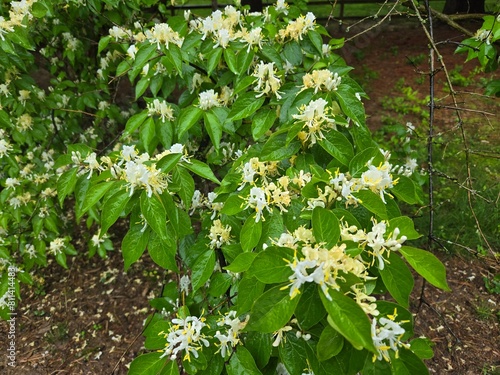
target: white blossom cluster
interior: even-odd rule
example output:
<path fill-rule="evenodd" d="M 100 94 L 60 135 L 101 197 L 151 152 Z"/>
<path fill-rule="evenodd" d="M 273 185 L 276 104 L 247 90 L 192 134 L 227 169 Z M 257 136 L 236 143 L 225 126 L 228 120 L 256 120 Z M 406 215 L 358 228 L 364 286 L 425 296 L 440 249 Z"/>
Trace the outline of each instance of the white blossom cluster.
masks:
<path fill-rule="evenodd" d="M 373 217 L 372 219 L 373 225 L 371 230 L 368 232 L 353 225 L 350 226 L 346 224 L 342 225 L 341 230 L 341 236 L 342 240 L 352 241 L 359 244 L 364 248 L 368 247 L 367 252 L 374 256 L 373 261 L 378 260 L 378 268 L 383 270 L 385 265 L 383 254 L 387 252 L 392 251 L 398 251 L 407 239 L 404 235 L 400 236 L 400 231 L 397 227 L 391 232 L 387 234 L 387 225 L 385 221 L 377 222 Z"/>
<path fill-rule="evenodd" d="M 377 350 L 378 354 L 374 355 L 374 359 L 382 360 L 383 359 L 388 362 L 390 361 L 389 350 L 393 350 L 397 358 L 399 347 L 409 348 L 409 345 L 400 341 L 405 333 L 405 329 L 401 325 L 401 324 L 395 321 L 396 316 L 396 312 L 392 315 L 388 316 L 388 318 L 382 317 L 379 319 L 373 317 L 371 328 L 371 333 L 374 345 Z"/>

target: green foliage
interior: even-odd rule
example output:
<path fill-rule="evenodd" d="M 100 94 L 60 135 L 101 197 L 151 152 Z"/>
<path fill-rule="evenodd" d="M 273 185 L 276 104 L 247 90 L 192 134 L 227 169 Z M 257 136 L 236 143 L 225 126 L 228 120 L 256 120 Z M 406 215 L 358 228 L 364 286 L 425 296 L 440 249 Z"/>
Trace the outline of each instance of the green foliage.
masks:
<path fill-rule="evenodd" d="M 279 3 L 257 14 L 229 7 L 206 18 L 167 16 L 165 6 L 153 1 L 88 1 L 86 6 L 39 0 L 19 25 L 14 23 L 0 43 L 2 66 L 1 106 L 2 142 L 0 150 L 2 181 L 0 224 L 4 238 L 0 250 L 3 268 L 14 264 L 28 275 L 52 257 L 65 268 L 68 255 L 76 254 L 69 234 L 75 225 L 85 226 L 89 234 L 89 254 L 104 257 L 111 248 L 108 235 L 119 220 L 130 225 L 120 244 L 125 270 L 147 253 L 159 267 L 171 273 L 162 295 L 150 301 L 159 312 L 148 318 L 145 347 L 152 351 L 134 359 L 129 373 L 250 374 L 285 372 L 292 374 L 427 373 L 421 358 L 428 358 L 430 350 L 424 341 L 412 346 L 413 324 L 411 315 L 406 309 L 414 282 L 408 265 L 434 285 L 448 291 L 444 267 L 431 253 L 402 244 L 419 237 L 410 218 L 402 215 L 399 205 L 422 203 L 419 177 L 414 175 L 415 166 L 395 166 L 372 138 L 366 124 L 362 88 L 348 76 L 350 69 L 332 49 L 341 47 L 341 40 L 323 44 L 330 36 L 311 13 L 301 16 L 299 7 Z M 46 89 L 32 78 L 33 69 L 41 69 L 33 50 L 41 50 L 51 87 Z M 1 291 L 6 296 L 9 280 L 2 268 Z M 397 303 L 377 300 L 388 292 Z M 13 306 L 2 305 L 3 318 Z M 18 276 L 20 281 L 30 283 L 29 276 Z M 70 30 L 83 30 L 77 39 Z"/>

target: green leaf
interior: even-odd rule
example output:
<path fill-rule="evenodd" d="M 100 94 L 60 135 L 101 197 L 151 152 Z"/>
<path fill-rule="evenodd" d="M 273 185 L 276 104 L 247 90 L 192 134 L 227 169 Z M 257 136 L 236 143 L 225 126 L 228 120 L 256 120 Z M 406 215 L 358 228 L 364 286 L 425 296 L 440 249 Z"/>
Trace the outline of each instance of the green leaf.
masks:
<path fill-rule="evenodd" d="M 354 300 L 335 290 L 330 289 L 329 294 L 332 299 L 331 301 L 326 298 L 324 294 L 320 291 L 320 296 L 324 306 L 329 315 L 328 321 L 330 325 L 349 341 L 356 349 L 366 348 L 372 352 L 377 353 L 376 349 L 373 343 L 371 335 L 371 323 L 364 311 Z"/>
<path fill-rule="evenodd" d="M 208 165 L 202 162 L 195 159 L 191 159 L 189 163 L 183 163 L 182 166 L 187 169 L 191 171 L 199 176 L 209 180 L 218 184 L 220 184 L 220 182 L 214 174 Z"/>
<path fill-rule="evenodd" d="M 323 54 L 322 47 L 323 43 L 321 35 L 316 31 L 314 30 L 309 30 L 308 34 L 307 35 L 309 39 L 321 57 Z"/>
<path fill-rule="evenodd" d="M 264 333 L 272 333 L 285 326 L 291 318 L 300 298 L 298 297 L 291 299 L 290 297 L 288 288 L 284 289 L 280 286 L 276 286 L 276 287 L 269 289 L 256 300 L 252 307 L 250 315 L 250 319 L 246 327 L 247 330 L 252 331 L 258 331 Z"/>
<path fill-rule="evenodd" d="M 143 226 L 139 224 L 140 225 L 133 225 L 126 234 L 122 241 L 121 248 L 122 246 L 122 253 L 124 260 L 124 268 L 126 272 L 129 267 L 139 259 L 145 250 L 149 239 L 149 231 L 147 230 L 143 231 Z"/>
<path fill-rule="evenodd" d="M 252 120 L 252 135 L 254 140 L 257 140 L 263 136 L 273 125 L 277 117 L 276 112 L 270 108 L 264 108 L 255 114 Z"/>
<path fill-rule="evenodd" d="M 432 349 L 433 343 L 430 339 L 426 338 L 416 338 L 410 342 L 410 346 L 411 350 L 412 351 L 421 359 L 429 359 L 433 358 L 434 354 Z"/>
<path fill-rule="evenodd" d="M 391 192 L 399 199 L 405 202 L 413 205 L 414 204 L 422 203 L 417 192 L 418 188 L 419 189 L 411 179 L 405 176 L 399 176 L 396 184 L 391 188 Z"/>
<path fill-rule="evenodd" d="M 222 48 L 214 48 L 205 56 L 207 60 L 207 75 L 210 76 L 215 69 L 219 63 L 222 56 L 223 50 Z"/>
<path fill-rule="evenodd" d="M 163 372 L 162 369 L 165 364 L 165 359 L 161 358 L 160 357 L 162 353 L 156 352 L 149 353 L 143 354 L 135 358 L 130 365 L 129 369 L 128 374 L 133 375 L 153 375 L 158 374 L 161 372 L 165 374 L 165 368 Z M 171 361 L 166 365 L 169 369 L 175 367 L 176 371 L 172 369 L 170 372 L 166 372 L 168 374 L 179 374 L 177 365 L 175 361 Z"/>
<path fill-rule="evenodd" d="M 320 336 L 317 347 L 317 355 L 319 361 L 324 361 L 329 359 L 337 355 L 342 350 L 344 343 L 344 339 L 342 335 L 332 327 L 328 324 L 323 330 Z"/>
<path fill-rule="evenodd" d="M 287 133 L 274 133 L 268 140 L 264 146 L 261 152 L 260 159 L 262 161 L 280 161 L 289 158 L 297 153 L 301 147 L 301 141 L 295 140 L 286 145 L 286 141 Z"/>
<path fill-rule="evenodd" d="M 246 273 L 243 278 L 239 281 L 238 286 L 237 302 L 236 303 L 237 311 L 237 315 L 240 315 L 249 311 L 257 298 L 261 295 L 264 290 L 265 285 L 253 277 L 249 277 Z"/>
<path fill-rule="evenodd" d="M 256 332 L 252 331 L 245 334 L 245 340 L 244 344 L 245 348 L 249 350 L 253 357 L 259 369 L 266 366 L 269 362 L 272 351 L 272 345 L 271 334 Z"/>
<path fill-rule="evenodd" d="M 182 157 L 184 155 L 180 153 L 172 153 L 162 157 L 158 163 L 156 163 L 156 167 L 162 171 L 163 173 L 167 173 L 171 171 L 177 164 Z"/>
<path fill-rule="evenodd" d="M 126 124 L 124 134 L 123 132 L 123 137 L 126 137 L 132 134 L 138 127 L 142 125 L 148 116 L 148 112 L 149 111 L 145 110 L 141 112 L 137 114 L 136 114 L 129 118 Z"/>
<path fill-rule="evenodd" d="M 153 230 L 160 237 L 162 241 L 172 240 L 168 238 L 166 224 L 166 220 L 167 214 L 165 208 L 162 203 L 155 195 L 148 197 L 146 191 L 143 191 L 140 198 L 140 202 L 141 212 L 145 219 L 147 223 Z"/>
<path fill-rule="evenodd" d="M 167 57 L 169 60 L 173 65 L 180 77 L 182 77 L 182 56 L 180 48 L 177 45 L 173 44 L 169 44 Z"/>
<path fill-rule="evenodd" d="M 391 251 L 389 257 L 385 263 L 384 268 L 379 270 L 381 276 L 385 286 L 395 300 L 405 308 L 409 308 L 409 297 L 414 285 L 414 280 L 412 274 L 403 260 L 396 254 Z"/>
<path fill-rule="evenodd" d="M 104 195 L 116 182 L 114 181 L 109 181 L 103 182 L 90 187 L 86 192 L 85 197 L 82 203 L 81 210 L 78 212 L 77 219 L 80 219 L 83 215 L 86 212 L 98 202 Z"/>
<path fill-rule="evenodd" d="M 151 78 L 147 77 L 142 77 L 139 81 L 135 86 L 135 100 L 139 99 L 146 91 L 149 87 L 149 85 L 151 82 Z"/>
<path fill-rule="evenodd" d="M 216 272 L 210 280 L 210 284 L 208 290 L 209 294 L 214 297 L 221 297 L 228 290 L 231 285 L 232 281 L 232 276 L 227 273 Z"/>
<path fill-rule="evenodd" d="M 343 134 L 335 130 L 332 129 L 325 133 L 325 138 L 318 141 L 319 145 L 326 151 L 336 159 L 344 165 L 348 166 L 353 157 L 354 153 L 352 144 L 349 141 Z"/>
<path fill-rule="evenodd" d="M 349 171 L 353 177 L 360 177 L 362 173 L 367 169 L 367 165 L 370 160 L 375 160 L 371 163 L 376 165 L 376 163 L 379 159 L 373 159 L 378 156 L 380 158 L 382 157 L 380 151 L 376 148 L 371 147 L 365 149 L 357 154 L 353 157 L 349 164 Z"/>
<path fill-rule="evenodd" d="M 156 234 L 152 234 L 150 240 L 148 244 L 148 252 L 152 260 L 157 264 L 164 269 L 168 270 L 172 270 L 178 273 L 178 269 L 176 261 L 177 248 L 174 234 L 170 234 L 168 240 L 164 241 Z"/>
<path fill-rule="evenodd" d="M 255 258 L 258 254 L 256 253 L 249 252 L 245 252 L 240 254 L 235 258 L 231 264 L 223 268 L 230 271 L 234 273 L 240 273 L 248 270 L 252 264 Z"/>
<path fill-rule="evenodd" d="M 446 277 L 446 270 L 443 264 L 430 252 L 407 246 L 404 246 L 399 250 L 408 262 L 413 268 L 413 269 L 423 277 L 430 283 L 435 286 L 446 291 L 451 291 L 447 284 Z"/>
<path fill-rule="evenodd" d="M 362 127 L 366 126 L 365 112 L 363 104 L 356 96 L 356 92 L 349 86 L 342 83 L 334 93 L 338 101 L 341 108 L 346 115 L 355 122 L 356 126 L 360 126 Z"/>
<path fill-rule="evenodd" d="M 234 52 L 231 48 L 227 48 L 223 50 L 224 54 L 224 59 L 231 72 L 238 75 L 239 74 L 238 69 L 237 62 L 237 58 Z"/>
<path fill-rule="evenodd" d="M 250 352 L 243 346 L 239 345 L 235 353 L 231 357 L 228 364 L 226 366 L 226 370 L 229 375 L 260 375 L 262 374 L 257 367 L 253 358 Z"/>
<path fill-rule="evenodd" d="M 157 51 L 157 47 L 156 44 L 143 44 L 143 45 L 139 47 L 139 49 L 136 54 L 134 62 L 134 67 L 138 67 L 138 71 L 140 71 L 145 64 L 152 58 L 156 55 Z"/>
<path fill-rule="evenodd" d="M 182 137 L 191 127 L 195 125 L 202 116 L 204 112 L 198 107 L 192 105 L 182 109 L 180 114 L 178 118 L 178 127 L 177 125 L 178 133 L 178 138 L 182 138 Z"/>
<path fill-rule="evenodd" d="M 400 230 L 400 236 L 405 235 L 407 238 L 407 240 L 412 240 L 420 238 L 422 235 L 417 232 L 414 228 L 414 224 L 413 220 L 408 217 L 404 216 L 400 216 L 389 220 L 388 227 L 389 231 L 392 232 L 397 228 Z"/>
<path fill-rule="evenodd" d="M 251 49 L 248 53 L 246 50 L 242 50 L 238 53 L 237 57 L 238 61 L 238 65 L 239 75 L 241 76 L 245 76 L 247 71 L 252 63 L 255 55 L 254 51 Z"/>
<path fill-rule="evenodd" d="M 295 332 L 286 332 L 285 336 L 278 347 L 279 356 L 282 362 L 289 373 L 290 374 L 303 374 L 304 370 L 308 368 L 306 349 L 306 341 L 301 337 L 297 337 Z"/>
<path fill-rule="evenodd" d="M 153 154 L 155 148 L 158 143 L 154 141 L 155 137 L 156 129 L 154 119 L 150 116 L 142 125 L 140 131 L 140 139 L 142 143 L 144 148 L 149 154 Z"/>
<path fill-rule="evenodd" d="M 105 201 L 102 207 L 101 214 L 101 234 L 106 233 L 110 227 L 114 224 L 121 214 L 125 208 L 130 199 L 130 195 L 128 191 L 124 188 L 118 190 L 110 197 Z"/>
<path fill-rule="evenodd" d="M 293 260 L 294 254 L 294 250 L 284 247 L 280 247 L 270 246 L 258 254 L 248 271 L 248 275 L 256 277 L 260 281 L 266 284 L 270 284 L 279 283 L 287 281 L 293 272 L 289 265 L 289 263 Z"/>
<path fill-rule="evenodd" d="M 78 168 L 72 168 L 62 173 L 57 182 L 57 186 L 58 198 L 60 206 L 62 207 L 65 199 L 68 195 L 72 193 L 76 185 Z"/>
<path fill-rule="evenodd" d="M 300 300 L 295 311 L 295 316 L 301 329 L 308 330 L 322 320 L 326 316 L 326 311 L 319 295 L 317 285 L 314 283 L 306 283 L 302 288 Z"/>
<path fill-rule="evenodd" d="M 210 138 L 216 150 L 219 150 L 221 137 L 222 137 L 222 124 L 217 116 L 212 112 L 204 112 L 204 119 L 205 127 Z"/>
<path fill-rule="evenodd" d="M 360 200 L 360 204 L 371 212 L 378 216 L 382 219 L 389 219 L 387 214 L 385 205 L 379 195 L 375 193 L 370 190 L 361 190 L 357 192 L 352 194 L 355 197 Z"/>
<path fill-rule="evenodd" d="M 313 234 L 315 238 L 318 243 L 326 243 L 327 247 L 331 248 L 336 245 L 340 237 L 340 225 L 339 221 L 333 212 L 324 208 L 320 207 L 315 207 L 312 214 L 312 228 Z"/>
<path fill-rule="evenodd" d="M 194 194 L 195 188 L 195 184 L 193 179 L 189 172 L 186 169 L 177 167 L 178 168 L 174 168 L 172 175 L 172 181 L 179 189 L 179 191 L 176 191 L 181 198 L 184 204 L 184 207 L 190 207 L 191 205 L 192 198 Z"/>
<path fill-rule="evenodd" d="M 255 217 L 254 219 L 253 215 L 247 218 L 241 230 L 240 235 L 240 241 L 243 251 L 247 252 L 250 251 L 259 243 L 262 232 L 262 221 L 255 222 Z"/>
<path fill-rule="evenodd" d="M 240 96 L 234 103 L 228 116 L 228 119 L 234 121 L 250 117 L 252 115 L 261 107 L 265 100 L 265 97 L 256 98 L 256 93 L 250 92 Z"/>
<path fill-rule="evenodd" d="M 216 258 L 215 255 L 215 251 L 207 249 L 206 251 L 199 256 L 196 260 L 192 270 L 192 283 L 193 291 L 197 290 L 206 283 L 214 271 Z"/>
<path fill-rule="evenodd" d="M 299 44 L 295 41 L 293 40 L 287 43 L 286 43 L 283 49 L 283 53 L 287 61 L 294 66 L 298 66 L 302 64 L 303 56 L 302 50 Z"/>
<path fill-rule="evenodd" d="M 404 366 L 404 370 L 406 370 L 408 375 L 429 375 L 429 372 L 426 366 L 420 358 L 410 350 L 403 348 L 398 350 L 399 358 L 391 358 L 391 364 L 393 364 L 393 373 L 397 375 L 403 373 L 403 369 L 397 365 L 400 363 Z"/>

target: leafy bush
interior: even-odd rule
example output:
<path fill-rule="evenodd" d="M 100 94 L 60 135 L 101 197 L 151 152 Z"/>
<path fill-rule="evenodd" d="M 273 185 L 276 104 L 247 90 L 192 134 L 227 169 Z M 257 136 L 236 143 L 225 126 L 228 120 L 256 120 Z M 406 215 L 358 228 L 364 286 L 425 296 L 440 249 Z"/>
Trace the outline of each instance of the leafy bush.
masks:
<path fill-rule="evenodd" d="M 260 14 L 229 6 L 205 18 L 167 16 L 167 9 L 150 0 L 69 2 L 45 1 L 12 2 L 9 15 L 1 20 L 1 111 L 2 139 L 0 145 L 3 190 L 1 196 L 2 317 L 7 318 L 14 307 L 6 267 L 18 267 L 20 281 L 31 283 L 30 274 L 52 257 L 65 268 L 68 255 L 77 254 L 71 243 L 72 228 L 84 224 L 89 232 L 89 253 L 105 257 L 111 246 L 108 236 L 117 220 L 130 224 L 121 244 L 125 270 L 147 252 L 158 266 L 169 271 L 164 291 L 150 303 L 158 311 L 146 321 L 145 346 L 150 352 L 133 360 L 129 373 L 160 373 L 237 374 L 281 373 L 285 374 L 428 373 L 422 360 L 433 355 L 426 339 L 413 339 L 413 315 L 407 310 L 414 280 L 407 263 L 434 286 L 447 289 L 444 266 L 431 253 L 405 245 L 406 241 L 418 238 L 411 219 L 401 214 L 398 203 L 422 203 L 421 186 L 412 179 L 413 168 L 390 164 L 390 154 L 380 149 L 366 128 L 362 88 L 348 76 L 350 69 L 334 50 L 342 46 L 342 40 L 330 39 L 325 29 L 316 24 L 314 14 L 300 15 L 299 10 L 280 1 Z M 39 81 L 43 72 L 50 81 Z"/>

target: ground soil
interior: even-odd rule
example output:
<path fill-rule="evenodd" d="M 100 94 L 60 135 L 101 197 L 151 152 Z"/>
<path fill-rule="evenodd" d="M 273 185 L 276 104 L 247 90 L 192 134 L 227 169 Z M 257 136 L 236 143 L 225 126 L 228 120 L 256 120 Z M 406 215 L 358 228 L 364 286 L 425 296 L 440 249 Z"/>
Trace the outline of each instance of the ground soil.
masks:
<path fill-rule="evenodd" d="M 143 343 L 141 332 L 144 320 L 152 311 L 148 304 L 148 299 L 159 294 L 164 276 L 146 256 L 124 273 L 120 251 L 111 252 L 105 261 L 98 258 L 87 259 L 82 245 L 81 255 L 69 261 L 69 270 L 64 270 L 56 264 L 51 264 L 32 288 L 22 287 L 22 299 L 18 307 L 17 366 L 12 370 L 6 366 L 4 354 L 0 361 L 0 373 L 29 374 L 125 374 L 129 363 L 141 350 Z M 416 335 L 428 337 L 434 344 L 435 357 L 426 362 L 432 374 L 500 374 L 500 297 L 486 290 L 483 278 L 500 272 L 499 264 L 490 258 L 475 258 L 437 253 L 446 266 L 451 292 L 443 292 L 427 284 L 422 287 L 422 281 L 418 276 L 411 300 L 411 310 L 414 314 Z M 351 42 L 345 57 L 348 63 L 356 68 L 354 72 L 364 83 L 371 100 L 366 103 L 370 127 L 376 129 L 382 126 L 385 114 L 381 104 L 384 98 L 397 94 L 394 88 L 398 80 L 404 78 L 406 82 L 416 83 L 423 73 L 426 81 L 428 43 L 417 25 L 394 21 L 383 28 Z M 464 39 L 461 34 L 443 25 L 438 25 L 435 31 L 437 41 L 458 41 Z M 463 64 L 464 56 L 453 55 L 454 44 L 440 44 L 443 59 L 451 68 L 456 64 Z M 345 33 L 345 23 L 343 31 L 335 25 L 329 25 L 335 37 L 352 36 L 356 30 Z M 1 324 L 0 337 L 6 337 L 6 324 Z M 114 238 L 117 250 L 121 239 L 118 233 Z M 463 75 L 473 69 L 472 65 L 464 67 Z M 445 125 L 448 115 L 444 114 L 439 117 Z M 414 123 L 418 124 L 418 118 L 413 118 Z M 427 86 L 421 85 L 422 92 Z"/>

